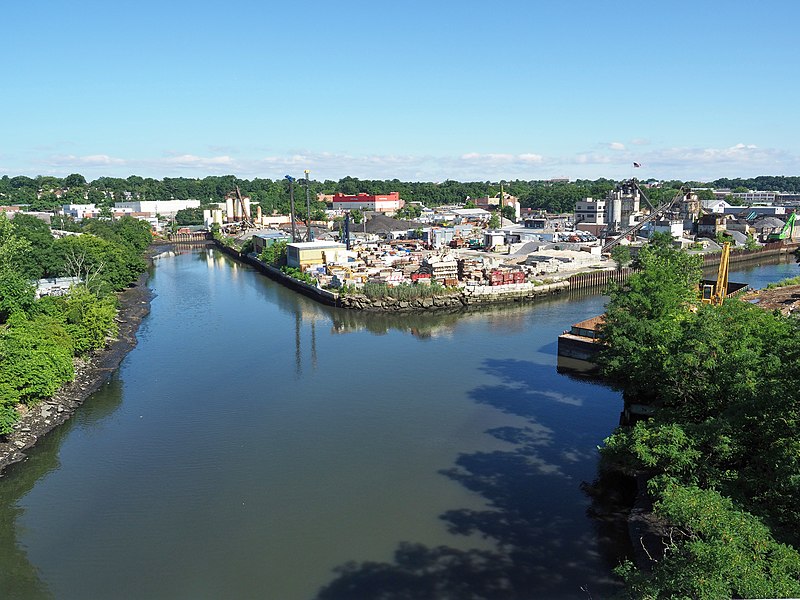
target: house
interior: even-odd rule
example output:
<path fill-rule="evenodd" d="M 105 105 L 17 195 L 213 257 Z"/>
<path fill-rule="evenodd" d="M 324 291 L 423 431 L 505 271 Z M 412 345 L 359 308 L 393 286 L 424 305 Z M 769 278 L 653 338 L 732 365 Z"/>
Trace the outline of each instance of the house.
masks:
<path fill-rule="evenodd" d="M 785 222 L 778 218 L 773 216 L 766 216 L 756 220 L 753 224 L 753 227 L 759 237 L 765 240 L 770 233 L 779 233 L 785 225 Z"/>
<path fill-rule="evenodd" d="M 709 214 L 701 217 L 697 223 L 697 232 L 698 236 L 705 236 L 713 238 L 720 232 L 727 230 L 725 226 L 726 219 L 724 215 L 716 214 Z"/>
<path fill-rule="evenodd" d="M 700 201 L 703 209 L 709 211 L 713 213 L 725 213 L 729 209 L 734 208 L 728 202 L 723 199 L 714 198 L 716 199 L 703 199 Z"/>

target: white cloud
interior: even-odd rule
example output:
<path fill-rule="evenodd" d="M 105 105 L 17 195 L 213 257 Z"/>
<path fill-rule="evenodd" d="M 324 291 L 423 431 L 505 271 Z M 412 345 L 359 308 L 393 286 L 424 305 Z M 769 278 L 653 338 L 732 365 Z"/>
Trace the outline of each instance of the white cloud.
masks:
<path fill-rule="evenodd" d="M 274 152 L 250 156 L 228 153 L 206 155 L 184 152 L 165 152 L 161 157 L 130 158 L 98 153 L 82 155 L 68 154 L 44 156 L 34 152 L 27 164 L 8 164 L 3 171 L 11 174 L 50 174 L 62 176 L 71 172 L 80 172 L 90 179 L 105 176 L 127 177 L 132 174 L 158 178 L 178 176 L 198 177 L 232 174 L 245 178 L 261 177 L 274 179 L 309 169 L 313 178 L 337 180 L 347 175 L 363 179 L 397 179 L 411 181 L 443 181 L 449 179 L 464 181 L 494 181 L 514 179 L 547 179 L 553 177 L 589 178 L 606 177 L 619 179 L 632 176 L 631 167 L 633 161 L 646 165 L 638 175 L 665 179 L 710 180 L 724 176 L 748 177 L 763 174 L 788 175 L 800 172 L 800 157 L 785 151 L 761 147 L 755 144 L 742 142 L 725 147 L 676 147 L 627 150 L 622 142 L 610 142 L 596 150 L 558 156 L 530 152 L 517 154 L 471 152 L 451 156 L 379 154 L 358 155 L 297 149 L 282 154 Z M 12 162 L 7 154 L 5 163 Z"/>

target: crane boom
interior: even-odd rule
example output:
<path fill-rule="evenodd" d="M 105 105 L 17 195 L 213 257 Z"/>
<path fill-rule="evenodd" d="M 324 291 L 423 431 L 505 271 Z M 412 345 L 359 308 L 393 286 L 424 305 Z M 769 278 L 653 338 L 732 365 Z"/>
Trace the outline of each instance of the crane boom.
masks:
<path fill-rule="evenodd" d="M 702 302 L 717 306 L 722 305 L 727 294 L 728 286 L 730 251 L 731 245 L 729 242 L 725 242 L 722 249 L 722 253 L 718 269 L 717 280 L 715 284 L 707 284 L 703 286 L 702 297 Z"/>

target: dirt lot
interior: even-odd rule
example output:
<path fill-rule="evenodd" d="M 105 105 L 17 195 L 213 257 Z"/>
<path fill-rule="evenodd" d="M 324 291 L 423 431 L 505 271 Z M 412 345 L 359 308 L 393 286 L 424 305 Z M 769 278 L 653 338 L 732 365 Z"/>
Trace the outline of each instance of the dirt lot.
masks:
<path fill-rule="evenodd" d="M 783 315 L 796 314 L 800 315 L 800 285 L 789 286 L 759 290 L 745 294 L 743 300 L 751 302 L 767 310 L 779 310 Z"/>

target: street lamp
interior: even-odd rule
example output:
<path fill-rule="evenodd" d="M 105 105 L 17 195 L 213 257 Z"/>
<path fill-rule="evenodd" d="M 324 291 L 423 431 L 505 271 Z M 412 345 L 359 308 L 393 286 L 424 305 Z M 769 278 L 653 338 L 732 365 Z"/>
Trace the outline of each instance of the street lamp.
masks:
<path fill-rule="evenodd" d="M 286 175 L 285 178 L 289 181 L 290 185 L 290 211 L 292 238 L 292 242 L 295 242 L 297 240 L 295 220 L 294 188 L 294 183 L 295 179 L 289 175 Z"/>
<path fill-rule="evenodd" d="M 313 233 L 311 229 L 310 197 L 309 194 L 309 173 L 311 172 L 308 169 L 304 170 L 305 178 L 306 193 L 307 215 L 307 230 L 306 241 L 312 241 L 313 237 Z"/>

